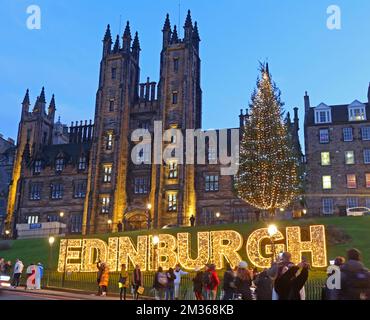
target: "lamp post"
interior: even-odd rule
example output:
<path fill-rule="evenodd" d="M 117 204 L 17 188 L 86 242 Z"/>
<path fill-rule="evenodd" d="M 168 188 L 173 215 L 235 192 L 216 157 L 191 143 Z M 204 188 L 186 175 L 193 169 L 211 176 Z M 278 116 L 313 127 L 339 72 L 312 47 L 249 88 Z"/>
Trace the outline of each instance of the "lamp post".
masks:
<path fill-rule="evenodd" d="M 217 220 L 216 223 L 217 224 L 219 224 L 219 220 L 221 216 L 221 213 L 219 212 L 218 211 L 215 215 Z"/>
<path fill-rule="evenodd" d="M 5 230 L 5 239 L 8 239 L 10 234 L 10 231 L 9 230 Z"/>
<path fill-rule="evenodd" d="M 110 219 L 106 222 L 108 223 L 108 227 L 110 234 L 112 231 L 112 225 L 113 223 L 111 219 Z"/>
<path fill-rule="evenodd" d="M 65 214 L 62 210 L 59 214 L 60 220 L 59 220 L 61 225 L 60 226 L 60 233 L 62 234 L 63 232 L 61 227 L 64 221 L 63 222 Z"/>
<path fill-rule="evenodd" d="M 158 267 L 157 264 L 157 248 L 160 241 L 159 236 L 158 237 L 157 235 L 153 237 L 152 241 L 154 248 L 154 254 L 153 258 L 154 262 L 154 267 L 155 271 L 156 271 Z"/>
<path fill-rule="evenodd" d="M 49 249 L 48 270 L 47 287 L 49 287 L 50 274 L 51 270 L 52 260 L 52 248 L 55 241 L 55 238 L 52 236 L 50 236 L 48 240 L 49 244 Z"/>
<path fill-rule="evenodd" d="M 277 229 L 276 225 L 273 224 L 268 227 L 268 232 L 272 246 L 273 258 L 275 262 L 276 260 L 276 252 L 274 238 L 277 233 L 278 233 L 278 229 Z"/>

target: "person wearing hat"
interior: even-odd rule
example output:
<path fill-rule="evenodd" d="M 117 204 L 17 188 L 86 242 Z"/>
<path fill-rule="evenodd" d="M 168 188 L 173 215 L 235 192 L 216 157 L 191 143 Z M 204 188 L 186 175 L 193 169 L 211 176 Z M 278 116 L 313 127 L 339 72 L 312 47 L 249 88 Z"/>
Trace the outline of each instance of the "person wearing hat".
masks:
<path fill-rule="evenodd" d="M 247 262 L 243 261 L 242 260 L 239 264 L 237 271 L 236 279 L 235 280 L 236 294 L 240 295 L 242 300 L 252 300 L 252 295 L 251 291 L 252 279 L 249 271 Z"/>
<path fill-rule="evenodd" d="M 201 268 L 197 267 L 195 270 L 196 274 L 194 278 L 192 279 L 193 283 L 193 289 L 196 299 L 201 301 L 204 300 L 203 291 L 203 286 L 204 286 L 203 282 L 203 278 L 204 274 Z"/>

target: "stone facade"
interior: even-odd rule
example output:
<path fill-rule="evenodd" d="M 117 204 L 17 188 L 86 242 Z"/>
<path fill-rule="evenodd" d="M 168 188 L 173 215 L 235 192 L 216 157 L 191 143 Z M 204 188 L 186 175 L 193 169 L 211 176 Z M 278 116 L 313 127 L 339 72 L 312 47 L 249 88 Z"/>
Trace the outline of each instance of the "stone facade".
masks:
<path fill-rule="evenodd" d="M 337 105 L 329 106 L 322 103 L 316 107 L 311 107 L 309 97 L 306 93 L 305 100 L 305 139 L 307 164 L 306 191 L 306 199 L 309 215 L 345 215 L 348 207 L 370 207 L 370 106 L 368 102 L 362 103 L 356 100 L 352 103 L 347 105 Z M 370 102 L 370 87 L 368 97 Z"/>
<path fill-rule="evenodd" d="M 55 101 L 53 96 L 47 114 L 45 110 L 45 94 L 43 90 L 31 113 L 28 91 L 23 103 L 12 188 L 9 196 L 8 223 L 35 223 L 58 220 L 59 213 L 63 212 L 63 220 L 68 226 L 68 232 L 80 232 L 87 234 L 116 231 L 121 228 L 129 230 L 151 227 L 159 228 L 170 225 L 189 225 L 191 216 L 195 216 L 197 224 L 208 224 L 249 221 L 254 215 L 254 210 L 235 196 L 233 188 L 233 176 L 221 175 L 222 166 L 208 139 L 206 144 L 208 154 L 205 164 L 181 164 L 175 159 L 165 163 L 161 161 L 156 164 L 153 153 L 149 153 L 144 149 L 136 154 L 140 161 L 136 165 L 131 157 L 141 141 L 132 142 L 131 135 L 138 130 L 151 138 L 150 146 L 153 151 L 159 146 L 154 140 L 155 127 L 163 132 L 170 129 L 178 129 L 184 134 L 189 128 L 201 132 L 202 118 L 201 62 L 199 50 L 200 41 L 197 24 L 193 23 L 189 12 L 185 22 L 183 39 L 178 38 L 177 27 L 172 28 L 168 15 L 163 28 L 163 44 L 160 56 L 160 75 L 158 83 L 150 80 L 140 84 L 140 45 L 137 32 L 133 38 L 128 22 L 122 38 L 117 36 L 114 45 L 109 25 L 103 40 L 103 52 L 100 67 L 99 84 L 97 93 L 94 124 L 74 124 L 68 129 L 59 122 L 54 123 Z M 300 150 L 298 138 L 298 118 L 297 113 L 291 128 Z M 170 143 L 174 144 L 174 137 L 170 136 L 159 150 L 163 152 Z M 240 113 L 240 127 L 244 124 L 247 115 Z M 76 195 L 76 188 L 82 182 L 86 183 L 82 187 Z M 85 166 L 81 168 L 81 159 L 84 159 Z M 181 146 L 186 150 L 188 141 Z M 232 129 L 227 129 L 229 137 Z M 216 163 L 211 162 L 216 157 Z"/>
<path fill-rule="evenodd" d="M 0 235 L 3 229 L 3 224 L 6 214 L 7 202 L 9 186 L 11 179 L 13 167 L 15 148 L 15 142 L 9 137 L 6 141 L 3 136 L 4 135 L 0 135 Z"/>

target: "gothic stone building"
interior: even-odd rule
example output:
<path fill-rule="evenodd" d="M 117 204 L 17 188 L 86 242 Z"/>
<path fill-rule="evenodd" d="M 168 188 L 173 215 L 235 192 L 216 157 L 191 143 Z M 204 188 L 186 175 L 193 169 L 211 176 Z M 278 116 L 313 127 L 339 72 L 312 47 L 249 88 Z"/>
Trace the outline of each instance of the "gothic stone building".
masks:
<path fill-rule="evenodd" d="M 109 25 L 104 36 L 94 124 L 82 123 L 66 128 L 54 124 L 55 101 L 53 96 L 47 113 L 44 89 L 37 100 L 32 112 L 29 111 L 30 104 L 28 91 L 24 100 L 18 138 L 18 147 L 8 210 L 8 223 L 37 223 L 57 220 L 60 212 L 64 213 L 63 221 L 67 223 L 69 232 L 89 233 L 115 231 L 122 222 L 126 229 L 143 229 L 150 225 L 157 228 L 169 225 L 189 225 L 190 218 L 194 215 L 198 224 L 213 224 L 218 222 L 247 221 L 255 212 L 234 195 L 233 176 L 220 175 L 221 164 L 209 164 L 210 160 L 218 157 L 217 150 L 207 147 L 208 158 L 205 164 L 182 165 L 174 161 L 157 164 L 149 164 L 145 161 L 152 156 L 143 149 L 138 154 L 140 166 L 131 160 L 131 152 L 136 145 L 130 138 L 133 131 L 139 128 L 146 130 L 153 136 L 155 121 L 162 121 L 161 130 L 174 129 L 200 129 L 202 124 L 201 62 L 199 51 L 200 41 L 197 24 L 193 24 L 189 10 L 184 27 L 184 39 L 179 38 L 176 26 L 172 29 L 168 15 L 163 28 L 163 45 L 160 57 L 160 74 L 158 83 L 149 80 L 140 84 L 140 47 L 138 34 L 132 39 L 128 22 L 121 40 L 118 35 L 113 45 Z M 298 118 L 296 114 L 293 127 L 298 133 Z M 241 112 L 240 125 L 244 123 L 246 115 Z M 174 142 L 172 136 L 168 143 Z"/>
<path fill-rule="evenodd" d="M 316 107 L 311 107 L 309 97 L 306 92 L 305 101 L 305 133 L 307 168 L 306 196 L 308 207 L 308 215 L 346 215 L 347 208 L 364 207 L 370 208 L 370 120 L 370 102 L 363 103 L 357 100 L 345 105 L 327 105 L 322 103 Z M 370 86 L 368 92 L 368 101 L 370 101 Z"/>
<path fill-rule="evenodd" d="M 12 174 L 14 157 L 15 149 L 15 142 L 11 138 L 5 139 L 0 133 L 0 235 L 3 229 L 3 223 L 6 216 L 7 201 L 9 185 L 11 180 Z"/>

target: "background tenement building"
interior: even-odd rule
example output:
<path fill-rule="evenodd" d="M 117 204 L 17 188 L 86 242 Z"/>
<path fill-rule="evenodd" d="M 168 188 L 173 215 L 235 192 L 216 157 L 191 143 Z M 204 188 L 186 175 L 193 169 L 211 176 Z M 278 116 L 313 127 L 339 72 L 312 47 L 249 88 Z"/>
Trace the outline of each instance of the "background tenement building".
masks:
<path fill-rule="evenodd" d="M 305 141 L 307 164 L 306 197 L 309 215 L 330 215 L 337 214 L 346 215 L 346 208 L 363 207 L 370 207 L 370 107 L 369 102 L 363 103 L 357 100 L 345 105 L 327 105 L 323 103 L 315 107 L 311 107 L 309 97 L 306 92 L 305 99 Z M 370 85 L 367 96 L 370 102 Z"/>
<path fill-rule="evenodd" d="M 173 129 L 200 129 L 202 124 L 201 62 L 199 51 L 200 40 L 197 23 L 193 23 L 189 10 L 184 27 L 184 39 L 179 38 L 176 25 L 172 29 L 168 15 L 163 28 L 163 44 L 160 56 L 160 74 L 158 83 L 148 80 L 140 84 L 140 55 L 141 49 L 137 32 L 133 38 L 128 22 L 122 38 L 118 35 L 113 43 L 109 25 L 104 36 L 94 122 L 77 122 L 68 128 L 59 122 L 54 123 L 56 106 L 53 95 L 47 111 L 44 88 L 31 111 L 29 93 L 24 97 L 18 140 L 18 147 L 8 208 L 8 221 L 17 224 L 26 224 L 38 226 L 42 223 L 51 223 L 62 220 L 70 233 L 89 233 L 115 231 L 122 224 L 126 230 L 173 225 L 189 225 L 191 216 L 195 215 L 197 224 L 211 224 L 236 221 L 241 222 L 254 217 L 254 211 L 234 195 L 233 176 L 221 176 L 221 164 L 211 164 L 219 155 L 216 149 L 206 142 L 206 164 L 180 165 L 175 160 L 168 163 L 150 164 L 145 163 L 152 155 L 143 148 L 137 155 L 140 165 L 136 165 L 131 159 L 131 152 L 136 145 L 130 138 L 133 131 L 139 128 L 146 130 L 153 136 L 155 121 L 162 121 L 162 130 Z M 299 153 L 298 129 L 298 113 L 296 108 L 294 120 L 289 122 Z M 241 128 L 247 116 L 241 111 L 240 122 Z M 174 142 L 172 136 L 168 143 Z"/>

